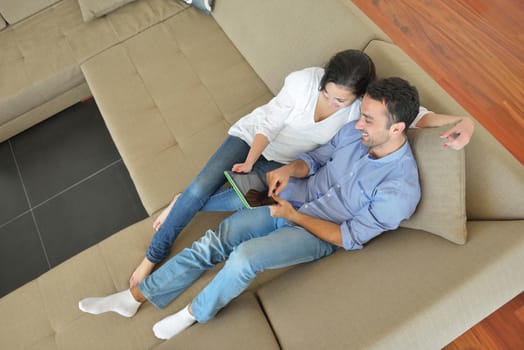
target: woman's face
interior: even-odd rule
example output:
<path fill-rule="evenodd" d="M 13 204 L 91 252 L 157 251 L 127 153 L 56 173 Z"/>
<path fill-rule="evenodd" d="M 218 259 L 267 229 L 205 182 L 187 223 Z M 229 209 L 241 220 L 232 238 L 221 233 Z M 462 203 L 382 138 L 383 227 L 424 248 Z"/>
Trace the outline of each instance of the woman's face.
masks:
<path fill-rule="evenodd" d="M 328 105 L 335 110 L 346 107 L 352 104 L 357 98 L 347 87 L 330 82 L 325 85 L 325 87 L 321 92 L 321 96 L 325 99 Z"/>

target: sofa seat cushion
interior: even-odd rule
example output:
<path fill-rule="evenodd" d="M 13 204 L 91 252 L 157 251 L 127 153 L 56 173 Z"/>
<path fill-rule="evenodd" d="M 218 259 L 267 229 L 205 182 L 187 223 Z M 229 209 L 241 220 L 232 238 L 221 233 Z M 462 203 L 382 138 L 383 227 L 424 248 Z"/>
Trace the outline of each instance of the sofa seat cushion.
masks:
<path fill-rule="evenodd" d="M 84 79 L 80 69 L 80 63 L 113 45 L 183 10 L 184 6 L 173 1 L 143 0 L 131 5 L 132 9 L 122 8 L 101 19 L 88 23 L 83 22 L 77 0 L 63 0 L 25 20 L 0 32 L 0 46 L 2 50 L 0 57 L 0 108 L 1 112 L 0 125 L 12 120 L 25 113 L 82 84 Z"/>
<path fill-rule="evenodd" d="M 144 206 L 150 214 L 169 203 L 175 193 L 182 191 L 224 139 L 230 125 L 256 107 L 268 101 L 272 96 L 265 86 L 211 17 L 190 8 L 118 45 L 111 48 L 84 63 L 81 67 L 114 141 L 129 171 Z"/>
<path fill-rule="evenodd" d="M 468 223 L 469 240 L 466 245 L 460 246 L 421 231 L 402 229 L 386 233 L 373 240 L 361 251 L 348 252 L 342 251 L 316 262 L 300 266 L 262 287 L 257 294 L 283 349 L 440 349 L 524 289 L 524 270 L 516 267 L 524 266 L 524 221 L 480 221 Z"/>
<path fill-rule="evenodd" d="M 201 350 L 214 349 L 235 350 L 254 349 L 275 350 L 280 348 L 276 339 L 254 293 L 245 293 L 234 300 L 214 318 L 205 324 L 196 324 L 180 334 L 156 347 L 155 350 L 181 349 Z"/>

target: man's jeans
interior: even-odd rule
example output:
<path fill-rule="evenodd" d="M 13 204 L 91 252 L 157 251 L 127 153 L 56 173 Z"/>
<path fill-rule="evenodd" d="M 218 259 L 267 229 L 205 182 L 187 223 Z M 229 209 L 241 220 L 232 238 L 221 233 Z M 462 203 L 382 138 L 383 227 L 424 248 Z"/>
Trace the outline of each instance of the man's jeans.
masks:
<path fill-rule="evenodd" d="M 333 253 L 338 247 L 316 237 L 301 227 L 290 225 L 286 220 L 270 217 L 268 206 L 239 211 L 223 221 L 216 232 L 209 230 L 189 248 L 183 250 L 139 284 L 140 291 L 152 304 L 159 308 L 164 308 L 201 276 L 204 271 L 227 259 L 225 265 L 214 278 L 196 297 L 192 303 L 192 311 L 197 321 L 202 323 L 208 321 L 221 309 L 248 287 L 258 273 L 268 269 L 275 269 L 313 261 Z"/>
<path fill-rule="evenodd" d="M 193 217 L 203 208 L 208 211 L 224 211 L 237 210 L 242 207 L 240 202 L 234 193 L 222 192 L 217 192 L 227 181 L 223 174 L 224 170 L 230 170 L 234 164 L 244 162 L 250 148 L 248 144 L 236 137 L 229 136 L 210 159 L 197 176 L 178 198 L 166 219 L 154 236 L 146 254 L 147 259 L 155 264 L 167 257 L 176 238 Z M 263 156 L 254 164 L 253 171 L 257 173 L 261 179 L 265 181 L 265 172 L 278 168 L 283 164 L 272 161 L 268 161 Z M 211 196 L 216 193 L 216 197 L 207 205 L 206 205 Z"/>

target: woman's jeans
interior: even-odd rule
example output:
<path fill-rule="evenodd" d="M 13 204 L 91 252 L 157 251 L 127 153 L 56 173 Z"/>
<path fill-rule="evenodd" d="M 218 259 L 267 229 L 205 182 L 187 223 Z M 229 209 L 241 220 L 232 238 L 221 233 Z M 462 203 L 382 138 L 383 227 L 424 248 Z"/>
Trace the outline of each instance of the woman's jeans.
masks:
<path fill-rule="evenodd" d="M 185 249 L 168 261 L 156 271 L 139 284 L 140 291 L 152 304 L 159 308 L 164 308 L 201 276 L 204 271 L 227 259 L 225 265 L 214 278 L 196 297 L 192 302 L 192 311 L 197 321 L 202 323 L 208 321 L 221 309 L 248 287 L 258 273 L 268 269 L 275 269 L 313 261 L 333 253 L 338 247 L 318 238 L 299 226 L 292 226 L 285 220 L 270 216 L 268 207 L 260 207 L 253 209 L 245 209 L 237 212 L 222 222 L 216 232 L 209 230 L 189 248 Z"/>
<path fill-rule="evenodd" d="M 232 191 L 224 190 L 217 192 L 227 181 L 223 173 L 226 170 L 230 170 L 234 164 L 244 162 L 250 149 L 249 145 L 239 138 L 229 135 L 224 142 L 196 177 L 178 198 L 164 222 L 154 236 L 146 254 L 147 259 L 151 262 L 158 263 L 167 257 L 176 238 L 197 212 L 203 209 L 209 211 L 232 211 L 240 209 L 242 206 L 240 201 Z M 269 161 L 262 156 L 254 165 L 253 169 L 265 183 L 265 173 L 283 165 L 277 162 Z M 208 201 L 216 192 L 216 196 L 208 204 Z"/>

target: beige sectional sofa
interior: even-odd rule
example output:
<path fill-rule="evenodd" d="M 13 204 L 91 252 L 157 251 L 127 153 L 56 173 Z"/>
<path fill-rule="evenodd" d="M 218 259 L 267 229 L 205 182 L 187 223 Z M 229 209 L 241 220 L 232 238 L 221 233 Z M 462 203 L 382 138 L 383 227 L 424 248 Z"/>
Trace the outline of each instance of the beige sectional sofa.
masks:
<path fill-rule="evenodd" d="M 209 271 L 165 310 L 158 310 L 147 304 L 130 320 L 111 313 L 95 316 L 83 313 L 76 307 L 79 300 L 87 296 L 104 295 L 127 288 L 129 275 L 141 260 L 153 234 L 151 226 L 156 213 L 168 203 L 174 193 L 182 190 L 224 138 L 230 124 L 257 106 L 266 102 L 278 91 L 287 72 L 324 63 L 334 52 L 347 48 L 362 48 L 376 63 L 379 76 L 399 75 L 418 86 L 424 105 L 438 112 L 466 115 L 465 111 L 348 0 L 315 1 L 287 0 L 217 0 L 212 18 L 174 1 L 139 0 L 85 24 L 74 0 L 63 0 L 0 32 L 1 72 L 22 76 L 16 86 L 1 85 L 0 100 L 3 122 L 0 136 L 5 137 L 51 115 L 34 111 L 53 111 L 75 102 L 73 95 L 93 94 L 150 217 L 111 236 L 1 299 L 0 348 L 13 349 L 439 349 L 524 289 L 524 169 L 480 124 L 464 153 L 441 149 L 437 131 L 416 131 L 410 135 L 421 170 L 423 200 L 414 219 L 370 242 L 363 251 L 340 252 L 320 261 L 288 269 L 267 271 L 258 276 L 253 285 L 207 324 L 197 324 L 169 341 L 156 340 L 151 330 L 153 323 L 184 306 L 217 272 Z M 173 255 L 210 228 L 214 228 L 226 214 L 200 213 L 183 232 L 173 247 Z M 56 25 L 48 33 L 58 33 L 71 58 L 59 54 L 41 57 L 35 51 L 57 42 L 40 39 L 25 47 L 16 37 L 37 38 L 44 23 Z M 64 84 L 68 87 L 30 105 L 15 102 Z M 14 65 L 17 55 L 33 45 L 38 63 Z M 467 244 L 452 243 L 452 234 L 463 235 L 467 231 Z M 71 23 L 56 29 L 67 12 Z M 72 33 L 83 33 L 83 41 L 70 40 Z M 76 79 L 59 80 L 67 75 Z"/>

